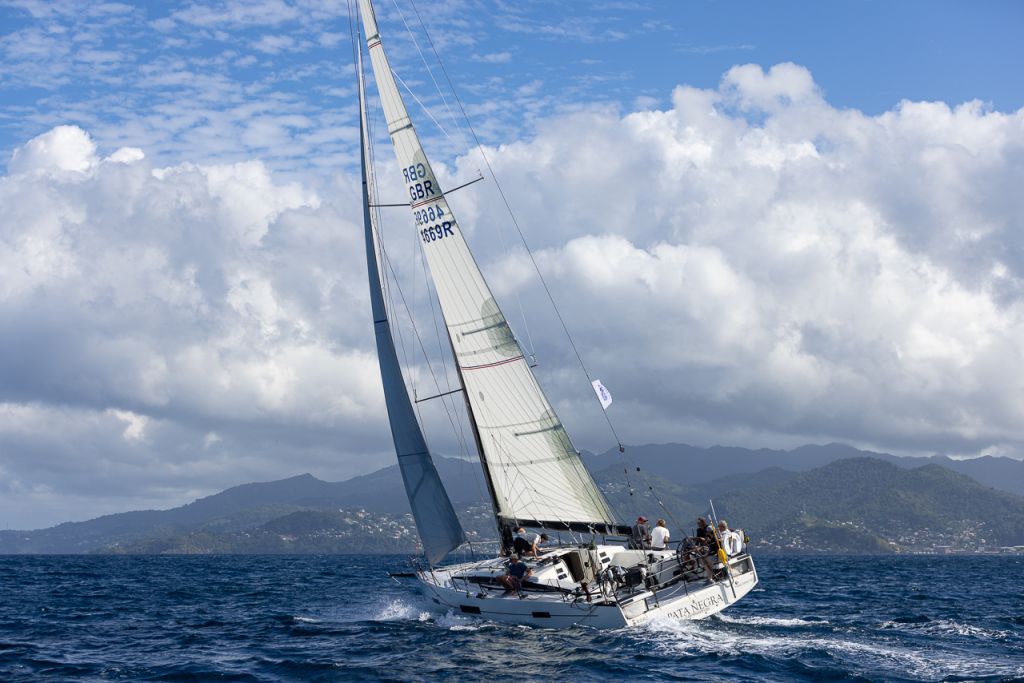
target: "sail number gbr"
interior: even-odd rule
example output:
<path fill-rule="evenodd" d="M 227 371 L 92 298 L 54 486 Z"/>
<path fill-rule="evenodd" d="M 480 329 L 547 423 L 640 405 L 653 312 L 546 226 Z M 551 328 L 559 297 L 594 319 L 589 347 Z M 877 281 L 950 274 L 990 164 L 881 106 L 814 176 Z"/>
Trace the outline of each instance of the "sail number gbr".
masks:
<path fill-rule="evenodd" d="M 402 169 L 404 177 L 408 185 L 410 200 L 414 202 L 425 199 L 438 194 L 431 179 L 427 178 L 426 166 L 422 163 L 417 163 Z"/>

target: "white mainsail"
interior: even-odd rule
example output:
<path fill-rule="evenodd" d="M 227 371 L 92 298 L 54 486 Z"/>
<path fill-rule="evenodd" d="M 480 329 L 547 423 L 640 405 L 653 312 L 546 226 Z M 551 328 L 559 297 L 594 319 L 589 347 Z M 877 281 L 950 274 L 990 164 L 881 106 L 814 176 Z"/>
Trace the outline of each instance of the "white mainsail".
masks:
<path fill-rule="evenodd" d="M 479 270 L 426 157 L 399 92 L 379 35 L 371 0 L 358 1 L 376 83 L 387 125 L 408 191 L 416 229 L 423 246 L 475 426 L 498 518 L 504 521 L 537 524 L 550 527 L 571 526 L 611 527 L 617 524 L 613 514 L 578 455 L 555 412 L 537 382 L 503 314 Z"/>

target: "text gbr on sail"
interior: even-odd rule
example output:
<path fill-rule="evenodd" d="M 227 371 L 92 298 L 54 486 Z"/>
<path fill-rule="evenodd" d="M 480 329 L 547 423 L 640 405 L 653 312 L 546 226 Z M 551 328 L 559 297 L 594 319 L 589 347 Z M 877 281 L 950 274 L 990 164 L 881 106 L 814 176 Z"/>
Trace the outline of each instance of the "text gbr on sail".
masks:
<path fill-rule="evenodd" d="M 410 199 L 414 201 L 424 199 L 437 194 L 436 190 L 432 181 L 426 177 L 426 169 L 424 163 L 416 163 L 403 169 L 403 175 L 409 186 Z"/>

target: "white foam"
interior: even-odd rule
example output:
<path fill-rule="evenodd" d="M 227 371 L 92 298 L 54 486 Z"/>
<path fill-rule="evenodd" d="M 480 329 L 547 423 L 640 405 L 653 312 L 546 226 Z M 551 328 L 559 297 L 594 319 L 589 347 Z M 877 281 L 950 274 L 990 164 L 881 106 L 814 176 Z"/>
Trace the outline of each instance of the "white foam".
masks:
<path fill-rule="evenodd" d="M 302 623 L 321 623 L 321 620 L 309 617 L 297 616 L 293 616 L 294 621 Z"/>
<path fill-rule="evenodd" d="M 735 617 L 724 614 L 719 614 L 715 617 L 722 622 L 747 625 L 770 626 L 795 627 L 806 626 L 818 626 L 830 623 L 826 620 L 811 620 L 796 618 L 778 618 L 758 616 L 753 616 Z"/>
<path fill-rule="evenodd" d="M 935 621 L 913 622 L 885 621 L 880 624 L 879 628 L 921 632 L 932 634 L 955 635 L 1000 640 L 1006 639 L 1012 636 L 1011 632 L 1003 630 L 992 629 L 964 624 L 951 620 L 933 620 Z"/>
<path fill-rule="evenodd" d="M 440 626 L 452 631 L 477 631 L 489 626 L 490 623 L 478 618 L 470 618 L 455 614 L 456 613 L 450 611 L 435 618 L 435 623 Z"/>
<path fill-rule="evenodd" d="M 419 619 L 422 612 L 421 606 L 411 601 L 403 599 L 394 599 L 382 606 L 374 618 L 375 621 L 391 621 L 412 620 Z"/>
<path fill-rule="evenodd" d="M 655 640 L 654 645 L 668 656 L 694 656 L 744 653 L 760 655 L 771 658 L 797 658 L 804 653 L 825 652 L 853 670 L 901 672 L 912 671 L 923 678 L 942 678 L 950 676 L 967 676 L 990 675 L 995 671 L 1011 673 L 1005 660 L 977 658 L 968 661 L 952 653 L 929 652 L 925 654 L 868 636 L 862 641 L 836 635 L 822 636 L 793 635 L 787 636 L 760 630 L 737 632 L 734 626 L 769 626 L 778 621 L 795 622 L 799 620 L 746 617 L 723 619 L 719 614 L 717 620 L 681 621 L 666 619 L 653 620 L 646 625 L 646 630 Z M 923 626 L 919 624 L 900 624 L 900 626 Z M 754 623 L 758 619 L 765 619 L 765 623 Z M 808 625 L 821 622 L 803 622 Z"/>

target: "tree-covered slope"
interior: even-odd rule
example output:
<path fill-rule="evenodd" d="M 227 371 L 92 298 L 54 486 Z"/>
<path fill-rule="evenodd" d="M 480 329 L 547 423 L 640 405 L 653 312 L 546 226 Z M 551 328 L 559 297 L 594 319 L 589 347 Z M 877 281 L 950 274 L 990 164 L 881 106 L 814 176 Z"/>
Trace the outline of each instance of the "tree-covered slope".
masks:
<path fill-rule="evenodd" d="M 967 477 L 934 464 L 912 469 L 905 469 L 871 458 L 854 458 L 834 462 L 773 486 L 754 486 L 724 494 L 718 501 L 719 511 L 731 521 L 783 548 L 790 539 L 805 529 L 842 528 L 875 536 L 879 549 L 915 546 L 963 544 L 972 540 L 976 548 L 1024 544 L 1024 498 L 992 489 Z"/>

